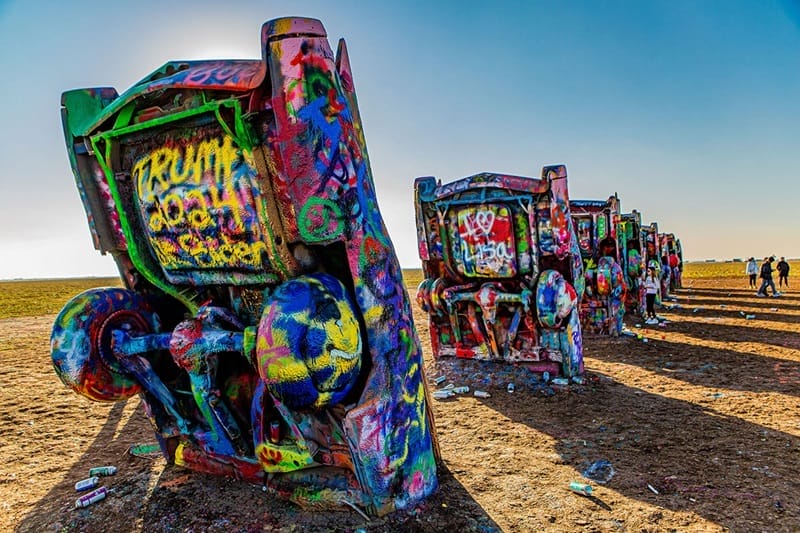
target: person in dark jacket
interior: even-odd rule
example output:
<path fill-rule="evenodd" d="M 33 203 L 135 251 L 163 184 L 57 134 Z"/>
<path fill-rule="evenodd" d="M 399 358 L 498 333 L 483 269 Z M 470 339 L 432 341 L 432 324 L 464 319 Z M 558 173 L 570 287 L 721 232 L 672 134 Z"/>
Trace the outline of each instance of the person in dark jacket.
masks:
<path fill-rule="evenodd" d="M 783 256 L 780 260 L 776 265 L 776 269 L 778 272 L 779 282 L 778 286 L 782 288 L 785 281 L 787 290 L 789 286 L 788 281 L 788 275 L 790 267 Z"/>
<path fill-rule="evenodd" d="M 760 273 L 760 278 L 762 279 L 762 283 L 756 295 L 760 297 L 764 297 L 767 296 L 766 292 L 767 286 L 771 287 L 773 292 L 772 296 L 775 297 L 780 296 L 781 293 L 777 291 L 772 276 L 773 269 L 772 268 L 772 264 L 776 258 L 767 256 L 761 266 Z"/>

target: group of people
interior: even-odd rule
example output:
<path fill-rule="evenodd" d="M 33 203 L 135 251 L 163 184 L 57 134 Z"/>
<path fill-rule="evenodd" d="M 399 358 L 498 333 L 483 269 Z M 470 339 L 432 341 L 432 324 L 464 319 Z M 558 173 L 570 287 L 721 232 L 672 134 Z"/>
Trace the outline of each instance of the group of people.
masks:
<path fill-rule="evenodd" d="M 756 261 L 753 257 L 749 258 L 746 267 L 746 273 L 749 278 L 749 284 L 750 288 L 756 288 L 757 275 L 761 280 L 761 284 L 757 291 L 756 295 L 760 297 L 767 297 L 767 288 L 771 288 L 773 298 L 782 295 L 776 288 L 773 278 L 773 263 L 776 261 L 774 256 L 769 257 L 765 257 L 763 262 L 759 268 Z M 790 267 L 783 256 L 774 268 L 778 271 L 779 288 L 789 287 L 788 278 Z"/>

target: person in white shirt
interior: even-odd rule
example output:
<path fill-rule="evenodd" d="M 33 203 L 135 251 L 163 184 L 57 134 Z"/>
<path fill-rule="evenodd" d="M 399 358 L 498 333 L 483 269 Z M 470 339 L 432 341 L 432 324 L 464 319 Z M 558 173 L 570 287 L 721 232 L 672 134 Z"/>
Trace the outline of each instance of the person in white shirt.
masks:
<path fill-rule="evenodd" d="M 647 318 L 645 323 L 650 324 L 654 324 L 658 322 L 654 307 L 657 293 L 660 287 L 660 282 L 653 267 L 648 267 L 646 276 L 644 282 L 646 302 L 646 306 Z"/>
<path fill-rule="evenodd" d="M 746 273 L 749 277 L 749 284 L 750 288 L 756 288 L 757 277 L 758 273 L 758 265 L 754 257 L 750 257 L 746 265 Z"/>

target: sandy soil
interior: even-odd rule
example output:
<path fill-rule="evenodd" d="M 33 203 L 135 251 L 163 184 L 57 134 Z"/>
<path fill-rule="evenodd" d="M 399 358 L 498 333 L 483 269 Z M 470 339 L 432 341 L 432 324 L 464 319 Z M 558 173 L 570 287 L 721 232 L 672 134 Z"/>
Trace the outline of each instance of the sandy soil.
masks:
<path fill-rule="evenodd" d="M 0 321 L 0 531 L 352 531 L 360 528 L 371 531 L 799 531 L 800 525 L 800 293 L 797 289 L 777 299 L 756 298 L 738 279 L 697 280 L 678 294 L 681 307 L 661 314 L 671 321 L 666 327 L 629 327 L 649 339 L 585 337 L 588 384 L 558 391 L 550 396 L 520 384 L 512 395 L 502 383 L 488 388 L 493 397 L 482 399 L 465 396 L 433 403 L 442 455 L 439 492 L 416 509 L 368 521 L 353 511 L 308 513 L 287 503 L 270 499 L 259 487 L 197 474 L 167 465 L 161 457 L 135 457 L 125 453 L 132 444 L 153 442 L 151 430 L 136 399 L 123 404 L 91 403 L 65 389 L 52 371 L 48 344 L 53 315 Z M 85 509 L 74 510 L 75 482 L 86 477 L 90 466 L 117 465 L 119 474 L 104 480 L 116 491 L 105 500 Z M 582 477 L 581 472 L 597 461 L 609 461 L 615 473 L 605 485 Z M 429 358 L 430 347 L 425 317 L 415 310 L 429 377 L 441 371 Z M 592 484 L 591 498 L 568 491 L 568 484 L 575 479 Z"/>

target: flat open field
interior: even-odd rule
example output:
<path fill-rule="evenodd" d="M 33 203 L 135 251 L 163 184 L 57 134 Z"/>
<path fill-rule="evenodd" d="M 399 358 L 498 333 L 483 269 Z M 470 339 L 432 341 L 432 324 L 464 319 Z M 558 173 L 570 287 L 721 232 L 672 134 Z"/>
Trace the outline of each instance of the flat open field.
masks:
<path fill-rule="evenodd" d="M 660 313 L 671 322 L 665 327 L 636 326 L 637 321 L 625 318 L 630 328 L 649 339 L 584 337 L 588 383 L 546 396 L 520 385 L 512 395 L 502 384 L 487 387 L 492 398 L 461 397 L 432 403 L 442 454 L 439 491 L 415 510 L 368 521 L 353 511 L 307 513 L 289 503 L 272 500 L 256 486 L 194 473 L 166 465 L 161 457 L 134 457 L 125 452 L 131 445 L 155 441 L 137 399 L 115 405 L 89 402 L 64 388 L 53 372 L 49 352 L 50 328 L 57 312 L 70 296 L 89 286 L 118 285 L 117 279 L 0 282 L 0 531 L 356 531 L 602 531 L 770 531 L 800 531 L 800 264 L 793 262 L 790 279 L 796 286 L 779 298 L 757 298 L 746 285 L 743 263 L 697 263 L 686 265 L 684 289 L 677 293 L 680 307 Z M 116 492 L 88 509 L 74 510 L 75 482 L 86 477 L 90 466 L 116 465 L 120 472 L 106 481 Z M 605 485 L 581 478 L 581 473 L 595 461 L 607 461 L 613 468 L 614 476 Z M 439 372 L 431 358 L 426 318 L 415 305 L 415 318 L 430 376 Z M 590 482 L 595 490 L 590 498 L 568 491 L 568 484 L 575 479 Z M 412 295 L 419 280 L 418 270 L 404 273 Z"/>

